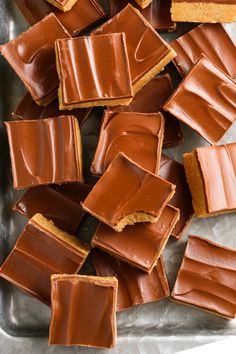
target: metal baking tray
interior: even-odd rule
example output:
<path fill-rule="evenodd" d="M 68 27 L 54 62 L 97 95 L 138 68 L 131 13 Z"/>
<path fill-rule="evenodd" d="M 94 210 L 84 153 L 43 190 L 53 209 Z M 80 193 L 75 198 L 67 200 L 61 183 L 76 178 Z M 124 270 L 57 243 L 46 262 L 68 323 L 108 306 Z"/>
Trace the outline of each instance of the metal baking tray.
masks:
<path fill-rule="evenodd" d="M 136 307 L 118 314 L 117 318 L 118 326 L 118 342 L 116 348 L 108 352 L 113 354 L 128 353 L 152 353 L 171 354 L 184 349 L 236 335 L 236 320 L 228 321 L 198 310 L 173 303 L 169 299 Z M 72 353 L 76 352 L 87 353 L 107 353 L 107 351 L 92 349 L 47 347 L 47 341 L 48 329 L 51 313 L 49 308 L 38 301 L 28 296 L 9 283 L 0 278 L 0 352 L 5 354 L 18 352 L 23 353 Z M 10 161 L 6 134 L 3 122 L 10 119 L 12 111 L 25 92 L 24 87 L 13 71 L 3 58 L 0 58 L 0 117 L 1 121 L 0 132 L 0 232 L 0 262 L 2 263 L 12 248 L 26 221 L 23 217 L 12 211 L 12 206 L 15 200 L 20 197 L 20 193 L 13 190 L 12 185 Z M 169 280 L 172 288 L 184 251 L 188 234 L 195 234 L 207 237 L 224 245 L 236 248 L 236 214 L 201 220 L 195 220 L 180 241 L 170 239 L 164 253 L 165 264 Z M 28 27 L 16 7 L 13 0 L 0 0 L 0 44 L 4 43 L 12 39 Z M 87 172 L 87 180 L 91 179 L 88 173 L 96 144 L 103 110 L 98 108 L 93 110 L 91 115 L 82 128 L 83 141 L 85 154 L 85 168 Z M 208 144 L 187 127 L 183 126 L 185 143 L 164 152 L 180 161 L 184 152 L 191 151 L 194 147 Z M 78 230 L 79 237 L 89 241 L 96 227 L 96 220 L 87 215 Z M 178 24 L 176 32 L 163 34 L 163 37 L 169 41 L 191 29 L 194 25 Z M 223 141 L 228 142 L 236 141 L 236 126 L 234 125 L 227 134 Z M 175 84 L 178 84 L 178 76 L 174 68 L 170 64 L 169 67 Z M 236 23 L 226 27 L 232 35 L 236 33 Z M 88 265 L 83 269 L 87 274 L 92 271 Z M 102 4 L 107 8 L 107 4 L 103 0 Z"/>

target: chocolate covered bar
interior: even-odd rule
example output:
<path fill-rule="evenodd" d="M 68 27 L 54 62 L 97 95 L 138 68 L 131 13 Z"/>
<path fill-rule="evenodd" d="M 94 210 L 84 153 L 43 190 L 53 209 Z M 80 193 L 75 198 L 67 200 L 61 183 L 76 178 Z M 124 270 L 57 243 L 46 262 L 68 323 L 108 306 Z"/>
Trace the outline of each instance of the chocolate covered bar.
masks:
<path fill-rule="evenodd" d="M 236 196 L 234 192 L 236 189 L 236 178 L 235 174 L 236 168 L 236 143 L 234 143 L 225 145 L 197 148 L 192 152 L 184 155 L 184 164 L 187 178 L 193 199 L 193 206 L 197 217 L 202 217 L 213 216 L 219 214 L 233 212 L 236 210 Z"/>
<path fill-rule="evenodd" d="M 158 174 L 163 140 L 164 126 L 164 119 L 161 113 L 147 113 L 119 112 L 105 111 L 104 114 L 97 147 L 91 167 L 91 172 L 95 175 L 102 175 L 119 152 L 123 152 L 128 157 L 143 168 L 155 174 Z"/>
<path fill-rule="evenodd" d="M 171 19 L 171 15 L 170 11 L 171 5 L 171 0 L 154 0 L 144 9 L 140 8 L 137 4 L 135 0 L 109 0 L 110 17 L 114 16 L 130 3 L 130 4 L 138 9 L 144 17 L 156 30 L 163 31 L 172 31 L 176 29 L 176 25 Z"/>
<path fill-rule="evenodd" d="M 56 189 L 50 186 L 41 186 L 30 188 L 16 203 L 13 208 L 16 211 L 29 218 L 33 217 L 37 213 L 41 213 L 48 219 L 54 222 L 57 227 L 72 234 L 74 234 L 80 223 L 84 214 L 84 212 L 80 204 L 85 198 L 90 191 L 91 187 L 87 185 L 78 183 L 70 183 L 72 184 L 58 185 Z M 67 192 L 67 188 L 73 189 L 73 196 L 70 195 L 70 189 L 68 194 Z"/>
<path fill-rule="evenodd" d="M 92 34 L 95 35 L 99 35 L 108 33 L 123 32 L 125 33 L 129 59 L 132 83 L 135 94 L 139 91 L 165 67 L 176 55 L 174 51 L 155 31 L 146 19 L 141 15 L 139 11 L 129 4 L 126 7 L 110 20 L 95 30 Z"/>
<path fill-rule="evenodd" d="M 180 269 L 171 295 L 174 300 L 186 305 L 189 305 L 228 319 L 234 319 L 236 314 L 236 286 L 235 282 L 236 264 L 236 250 L 225 247 L 204 238 L 196 236 L 190 236 L 188 242 Z"/>
<path fill-rule="evenodd" d="M 70 36 L 54 14 L 49 14 L 49 15 L 22 34 L 18 37 L 7 43 L 0 46 L 1 53 L 18 75 L 37 104 L 45 106 L 49 104 L 57 95 L 57 89 L 59 84 L 59 80 L 56 69 L 56 65 L 54 45 L 56 40 L 60 38 L 69 38 Z"/>
<path fill-rule="evenodd" d="M 108 277 L 115 276 L 118 281 L 118 289 L 116 311 L 122 311 L 134 306 L 156 301 L 162 300 L 170 295 L 168 280 L 165 271 L 162 257 L 158 260 L 152 272 L 148 274 L 117 259 L 99 250 L 93 250 L 92 255 L 93 263 L 96 270 L 96 274 L 99 276 Z"/>
<path fill-rule="evenodd" d="M 58 99 L 53 100 L 51 103 L 46 106 L 40 106 L 36 104 L 29 93 L 26 94 L 22 99 L 12 114 L 15 118 L 19 119 L 28 120 L 41 119 L 55 117 L 63 116 L 72 115 L 77 118 L 79 125 L 82 125 L 91 112 L 91 108 L 75 109 L 70 111 L 66 110 L 59 110 L 59 104 Z"/>
<path fill-rule="evenodd" d="M 172 19 L 173 21 L 188 22 L 202 22 L 211 23 L 222 22 L 220 23 L 228 22 L 232 22 L 236 21 L 236 0 L 172 0 L 172 8 L 171 6 Z"/>
<path fill-rule="evenodd" d="M 60 10 L 65 12 L 71 10 L 73 6 L 74 6 L 77 1 L 78 0 L 45 0 L 48 2 L 59 9 Z"/>
<path fill-rule="evenodd" d="M 236 64 L 235 60 L 236 54 L 236 47 L 232 40 L 224 28 L 223 24 L 201 24 L 177 39 L 171 42 L 171 46 L 175 51 L 177 55 L 173 60 L 176 67 L 182 77 L 188 74 L 192 68 L 200 58 L 202 54 L 206 55 L 215 65 L 229 76 L 236 79 Z"/>
<path fill-rule="evenodd" d="M 165 119 L 165 124 L 163 146 L 165 148 L 173 146 L 179 143 L 183 140 L 183 136 L 178 119 L 177 119 L 167 112 L 163 112 L 162 108 L 165 102 L 166 102 L 173 92 L 172 82 L 169 74 L 165 74 L 157 77 L 153 79 L 146 85 L 135 95 L 131 103 L 127 106 L 122 106 L 112 107 L 111 110 L 114 111 L 152 113 L 157 113 L 159 110 L 164 115 Z"/>
<path fill-rule="evenodd" d="M 13 182 L 14 188 L 19 189 L 45 184 L 52 184 L 70 182 L 83 182 L 82 165 L 82 153 L 81 140 L 78 122 L 76 118 L 72 116 L 61 116 L 63 117 L 34 120 L 22 120 L 6 122 L 10 151 L 12 167 Z"/>
<path fill-rule="evenodd" d="M 172 114 L 199 134 L 211 144 L 216 144 L 223 136 L 232 125 L 236 118 L 236 108 L 235 104 L 236 96 L 236 83 L 203 55 L 201 58 L 182 82 L 164 106 L 164 109 Z"/>
<path fill-rule="evenodd" d="M 132 225 L 138 222 L 156 222 L 160 216 L 163 210 L 175 192 L 175 186 L 155 175 L 143 169 L 123 154 L 119 153 L 109 166 L 104 174 L 97 183 L 82 204 L 83 209 L 110 226 L 116 231 L 121 232 L 126 225 Z"/>
<path fill-rule="evenodd" d="M 150 6 L 150 3 L 154 0 L 135 0 L 138 5 L 143 9 L 147 7 L 149 4 Z"/>
<path fill-rule="evenodd" d="M 85 244 L 76 238 L 60 230 L 50 221 L 45 218 L 40 214 L 36 214 L 28 223 L 18 239 L 12 251 L 0 268 L 0 276 L 6 279 L 24 291 L 50 306 L 50 297 L 51 289 L 50 278 L 53 273 L 77 273 L 84 263 L 90 250 L 89 246 Z"/>
<path fill-rule="evenodd" d="M 56 42 L 56 46 L 57 68 L 60 79 L 59 98 L 59 105 L 60 109 L 69 109 L 108 105 L 112 106 L 120 104 L 128 105 L 131 101 L 133 96 L 125 36 L 122 32 L 98 36 L 82 37 L 65 40 L 60 40 Z"/>
<path fill-rule="evenodd" d="M 51 278 L 52 290 L 51 294 L 52 310 L 52 316 L 49 333 L 49 345 L 60 345 L 69 346 L 73 345 L 102 348 L 109 348 L 114 347 L 116 340 L 116 311 L 117 291 L 118 283 L 116 277 L 100 277 L 92 276 L 72 275 L 68 274 L 60 275 L 55 274 Z"/>
<path fill-rule="evenodd" d="M 180 213 L 180 217 L 171 234 L 176 238 L 180 238 L 186 230 L 190 224 L 193 218 L 194 212 L 192 204 L 192 198 L 190 190 L 187 181 L 185 173 L 184 166 L 178 162 L 163 154 L 162 154 L 161 158 L 159 175 L 166 180 L 176 185 L 176 190 L 174 195 L 169 202 L 169 204 L 179 209 Z"/>
<path fill-rule="evenodd" d="M 97 247 L 118 258 L 125 262 L 146 272 L 151 273 L 165 247 L 173 229 L 179 218 L 179 210 L 171 206 L 167 205 L 162 212 L 157 222 L 153 223 L 139 223 L 132 226 L 127 226 L 123 231 L 118 233 L 108 226 L 102 223 L 98 227 L 92 240 L 92 246 Z"/>
<path fill-rule="evenodd" d="M 96 0 L 78 0 L 69 12 L 64 12 L 51 5 L 45 0 L 14 0 L 17 6 L 26 20 L 30 25 L 33 25 L 40 21 L 47 15 L 51 12 L 55 14 L 58 19 L 70 34 L 72 36 L 77 35 L 86 29 L 93 24 L 105 17 L 105 12 Z"/>

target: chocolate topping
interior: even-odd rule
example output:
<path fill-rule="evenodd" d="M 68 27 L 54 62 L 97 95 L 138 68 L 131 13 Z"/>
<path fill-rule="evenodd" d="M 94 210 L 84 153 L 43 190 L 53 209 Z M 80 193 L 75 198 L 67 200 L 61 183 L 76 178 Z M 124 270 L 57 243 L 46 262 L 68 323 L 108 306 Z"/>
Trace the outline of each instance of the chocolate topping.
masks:
<path fill-rule="evenodd" d="M 164 0 L 166 1 L 158 0 L 153 0 L 150 5 L 145 8 L 146 9 L 141 9 L 137 4 L 135 0 L 109 0 L 110 13 L 110 17 L 114 16 L 130 3 L 132 6 L 136 7 L 148 22 L 156 29 L 161 31 L 168 30 L 174 30 L 176 26 L 174 22 L 171 19 L 170 6 L 171 8 L 171 0 Z"/>
<path fill-rule="evenodd" d="M 200 308 L 204 310 L 209 311 L 221 316 L 231 319 L 235 318 L 236 312 L 236 286 L 235 282 L 236 262 L 236 251 L 232 249 L 224 247 L 209 240 L 195 236 L 190 236 L 180 270 L 179 271 L 175 285 L 171 295 L 174 299 Z"/>
<path fill-rule="evenodd" d="M 52 318 L 50 327 L 49 340 L 49 345 L 78 345 L 105 348 L 110 348 L 115 345 L 116 337 L 116 314 L 115 310 L 117 298 L 117 290 L 118 284 L 115 277 L 109 277 L 105 278 L 92 276 L 70 275 L 54 275 L 51 282 L 52 286 L 52 291 L 51 295 L 52 301 Z"/>
<path fill-rule="evenodd" d="M 105 111 L 97 148 L 91 168 L 92 173 L 96 175 L 102 175 L 119 152 L 123 152 L 128 157 L 143 168 L 155 174 L 158 174 L 161 154 L 164 128 L 164 119 L 161 113 L 147 114 L 128 112 L 119 112 Z"/>
<path fill-rule="evenodd" d="M 53 12 L 62 24 L 72 36 L 74 36 L 85 30 L 89 26 L 105 17 L 105 13 L 104 11 L 96 0 L 77 0 L 77 1 L 71 10 L 67 12 L 63 12 L 51 5 L 45 0 L 15 0 L 16 4 L 28 23 L 31 25 L 33 25 L 44 18 L 47 15 L 52 12 Z"/>
<path fill-rule="evenodd" d="M 169 296 L 169 287 L 163 264 L 162 257 L 158 260 L 156 265 L 151 273 L 147 274 L 142 271 L 131 266 L 99 250 L 92 251 L 93 261 L 97 275 L 107 277 L 115 276 L 118 281 L 118 293 L 116 309 L 118 311 L 124 310 L 133 306 L 155 301 L 157 301 Z"/>
<path fill-rule="evenodd" d="M 51 274 L 56 273 L 75 273 L 81 268 L 89 252 L 89 247 L 76 238 L 65 233 L 55 227 L 48 221 L 38 214 L 29 221 L 22 233 L 18 239 L 16 244 L 10 254 L 1 267 L 0 272 L 0 276 L 8 280 L 20 288 L 50 306 L 50 291 L 51 293 L 50 278 Z"/>
<path fill-rule="evenodd" d="M 164 106 L 164 109 L 176 116 L 180 120 L 189 126 L 209 142 L 214 145 L 220 140 L 236 119 L 236 83 L 226 75 L 205 57 L 203 55 L 198 62 L 182 82 L 175 92 Z"/>
<path fill-rule="evenodd" d="M 219 68 L 232 78 L 236 77 L 236 63 L 235 59 L 236 55 L 236 47 L 224 28 L 222 24 L 203 24 L 198 26 L 189 32 L 171 42 L 171 46 L 177 54 L 173 61 L 181 76 L 185 76 L 192 68 L 197 61 L 198 61 L 202 54 L 204 54 Z"/>
<path fill-rule="evenodd" d="M 183 233 L 189 225 L 193 217 L 194 212 L 193 210 L 191 193 L 189 189 L 185 173 L 184 166 L 181 164 L 165 155 L 162 155 L 161 158 L 160 169 L 159 173 L 161 177 L 170 182 L 176 185 L 176 190 L 174 195 L 170 201 L 169 200 L 169 205 L 172 205 L 180 210 L 180 218 L 172 232 L 172 236 L 179 238 L 181 237 Z"/>
<path fill-rule="evenodd" d="M 126 262 L 147 272 L 151 272 L 162 252 L 179 217 L 179 211 L 176 209 L 167 205 L 156 223 L 139 223 L 132 226 L 127 226 L 123 231 L 118 233 L 108 226 L 102 223 L 98 227 L 92 241 L 92 245 L 102 249 L 116 257 L 121 259 Z"/>
<path fill-rule="evenodd" d="M 8 136 L 10 147 L 14 188 L 21 189 L 27 187 L 31 187 L 35 185 L 81 181 L 83 181 L 82 172 L 82 164 L 80 140 L 80 136 L 78 124 L 76 118 L 72 116 L 44 119 L 29 121 L 31 120 L 6 122 Z"/>
<path fill-rule="evenodd" d="M 49 15 L 15 39 L 5 44 L 0 46 L 1 53 L 13 68 L 21 79 L 35 101 L 40 104 L 46 105 L 55 98 L 59 81 L 56 69 L 55 53 L 54 46 L 56 39 L 70 37 L 65 29 L 58 20 L 54 14 L 49 14 Z"/>
<path fill-rule="evenodd" d="M 184 2 L 191 3 L 197 3 L 201 2 L 205 3 L 222 4 L 236 4 L 236 0 L 172 0 L 173 2 L 178 3 Z"/>

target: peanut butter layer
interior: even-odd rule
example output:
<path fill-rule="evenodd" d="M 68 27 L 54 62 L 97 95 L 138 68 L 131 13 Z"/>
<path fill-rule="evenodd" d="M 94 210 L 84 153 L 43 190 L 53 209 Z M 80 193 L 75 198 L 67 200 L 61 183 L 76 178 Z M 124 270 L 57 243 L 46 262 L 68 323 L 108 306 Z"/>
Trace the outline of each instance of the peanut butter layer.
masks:
<path fill-rule="evenodd" d="M 212 144 L 216 144 L 223 136 L 232 125 L 236 118 L 236 107 L 235 103 L 236 97 L 236 85 L 234 81 L 218 68 L 203 55 L 201 58 L 182 82 L 164 106 L 164 109 L 172 114 L 195 131 Z"/>
<path fill-rule="evenodd" d="M 132 160 L 128 159 L 125 155 L 120 153 L 113 161 L 82 204 L 83 208 L 90 213 L 119 232 L 127 225 L 132 225 L 138 222 L 156 222 L 160 216 L 163 210 L 175 192 L 175 186 L 135 164 Z"/>
<path fill-rule="evenodd" d="M 102 175 L 119 152 L 123 153 L 143 168 L 155 174 L 158 174 L 162 147 L 164 128 L 164 119 L 161 113 L 142 113 L 105 111 L 101 128 L 97 147 L 91 167 L 91 172 L 95 175 Z"/>
<path fill-rule="evenodd" d="M 45 0 L 48 2 L 59 9 L 60 10 L 65 12 L 71 10 L 73 6 L 74 6 L 77 1 L 78 0 Z"/>
<path fill-rule="evenodd" d="M 36 104 L 28 92 L 22 99 L 12 114 L 16 118 L 26 120 L 42 119 L 47 118 L 63 116 L 72 115 L 77 118 L 79 125 L 82 125 L 83 123 L 89 115 L 92 109 L 87 108 L 79 109 L 75 109 L 70 111 L 66 110 L 59 110 L 59 104 L 58 99 L 53 100 L 51 103 L 46 106 L 40 106 Z"/>
<path fill-rule="evenodd" d="M 71 182 L 83 182 L 82 167 L 82 150 L 78 123 L 76 118 L 72 116 L 60 116 L 62 117 L 36 120 L 26 120 L 6 122 L 6 126 L 9 140 L 13 180 L 14 188 L 21 189 L 38 185 Z"/>
<path fill-rule="evenodd" d="M 123 33 L 114 33 L 99 36 L 81 37 L 68 40 L 56 41 L 57 70 L 60 78 L 59 99 L 59 103 L 60 109 L 69 109 L 96 106 L 124 104 L 129 104 L 133 96 L 125 36 Z"/>
<path fill-rule="evenodd" d="M 173 88 L 170 76 L 169 74 L 165 74 L 157 77 L 152 80 L 139 91 L 134 97 L 131 103 L 127 106 L 123 106 L 111 107 L 112 111 L 121 112 L 133 112 L 152 113 L 156 113 L 160 111 L 164 115 L 165 121 L 164 137 L 163 144 L 164 148 L 170 147 L 175 145 L 179 143 L 183 140 L 183 135 L 180 126 L 179 121 L 169 113 L 162 110 L 164 104 L 173 92 Z"/>
<path fill-rule="evenodd" d="M 189 22 L 198 22 L 215 23 L 219 22 L 221 23 L 228 22 L 232 22 L 236 21 L 236 0 L 173 0 L 171 9 L 172 17 L 172 21 Z"/>
<path fill-rule="evenodd" d="M 73 36 L 77 35 L 93 24 L 105 17 L 105 13 L 104 11 L 96 0 L 78 0 L 70 11 L 64 12 L 51 5 L 45 0 L 14 0 L 17 6 L 26 20 L 31 26 L 35 24 L 42 19 L 51 12 L 54 13 L 59 20 L 69 33 Z"/>
<path fill-rule="evenodd" d="M 154 0 L 135 0 L 138 5 L 143 9 L 147 7 L 149 4 L 150 6 L 150 3 Z"/>
<path fill-rule="evenodd" d="M 126 36 L 127 47 L 131 73 L 132 84 L 135 93 L 139 91 L 165 67 L 175 56 L 175 52 L 171 48 L 155 31 L 146 19 L 141 15 L 139 11 L 129 4 L 124 9 L 111 19 L 93 32 L 93 35 L 96 35 L 109 33 L 124 32 Z"/>
<path fill-rule="evenodd" d="M 133 226 L 127 226 L 123 231 L 118 233 L 108 226 L 102 223 L 98 227 L 92 241 L 92 246 L 97 247 L 126 262 L 149 273 L 153 270 L 160 256 L 166 245 L 171 233 L 179 218 L 179 210 L 168 205 L 167 205 L 162 212 L 157 222 L 153 223 L 139 223 Z"/>
<path fill-rule="evenodd" d="M 186 230 L 192 220 L 194 212 L 192 204 L 192 198 L 190 190 L 187 181 L 185 173 L 184 166 L 176 161 L 167 156 L 162 153 L 161 159 L 159 176 L 176 185 L 176 190 L 174 195 L 168 204 L 179 209 L 180 213 L 180 217 L 177 223 L 172 232 L 173 237 L 180 238 Z"/>
<path fill-rule="evenodd" d="M 89 252 L 90 248 L 75 237 L 68 234 L 57 228 L 53 223 L 46 219 L 41 214 L 36 214 L 28 223 L 18 239 L 13 249 L 8 257 L 2 265 L 0 269 L 0 276 L 11 282 L 29 294 L 48 305 L 50 305 L 50 295 L 51 289 L 50 278 L 52 273 L 76 273 L 82 266 Z"/>
<path fill-rule="evenodd" d="M 173 299 L 185 304 L 190 305 L 229 319 L 234 319 L 236 314 L 236 286 L 235 282 L 236 264 L 236 251 L 222 246 L 209 240 L 196 236 L 190 236 L 188 242 L 182 263 L 171 295 Z"/>
<path fill-rule="evenodd" d="M 232 78 L 236 78 L 236 64 L 235 60 L 236 54 L 236 49 L 235 45 L 227 33 L 222 24 L 203 24 L 196 27 L 189 32 L 171 42 L 171 46 L 175 51 L 177 55 L 173 60 L 174 63 L 181 76 L 187 75 L 192 68 L 203 54 L 204 54 L 220 69 Z"/>
<path fill-rule="evenodd" d="M 162 257 L 158 260 L 156 265 L 151 273 L 147 274 L 142 271 L 131 266 L 99 250 L 96 250 L 92 252 L 93 263 L 95 267 L 97 275 L 107 277 L 115 276 L 118 281 L 118 293 L 117 298 L 116 311 L 123 311 L 133 306 L 147 303 L 161 300 L 169 296 L 170 292 L 168 282 L 163 263 Z"/>
<path fill-rule="evenodd" d="M 114 16 L 130 3 L 132 6 L 136 7 L 148 22 L 157 30 L 162 31 L 167 31 L 165 30 L 172 31 L 176 29 L 176 25 L 171 19 L 171 15 L 170 11 L 171 5 L 171 0 L 167 0 L 163 1 L 159 0 L 154 0 L 144 9 L 140 8 L 137 4 L 135 0 L 109 0 L 110 17 Z"/>
<path fill-rule="evenodd" d="M 65 275 L 53 275 L 51 279 L 52 290 L 51 294 L 52 306 L 52 316 L 49 334 L 49 345 L 56 345 L 72 346 L 73 345 L 103 348 L 109 348 L 114 347 L 116 340 L 116 311 L 117 291 L 118 283 L 116 277 L 101 277 L 64 274 Z"/>
<path fill-rule="evenodd" d="M 34 100 L 39 104 L 44 106 L 51 102 L 57 95 L 57 90 L 59 83 L 59 81 L 56 69 L 56 64 L 54 46 L 56 40 L 60 38 L 68 38 L 70 35 L 58 20 L 54 14 L 49 14 L 49 15 L 22 34 L 18 37 L 7 43 L 0 46 L 1 53 L 15 71 L 22 81 Z"/>
<path fill-rule="evenodd" d="M 186 173 L 193 199 L 193 205 L 197 216 L 201 217 L 212 216 L 223 213 L 234 212 L 236 208 L 236 197 L 234 192 L 236 189 L 236 179 L 235 175 L 236 167 L 236 143 L 226 145 L 198 148 L 194 150 L 194 152 L 184 155 L 184 161 Z"/>

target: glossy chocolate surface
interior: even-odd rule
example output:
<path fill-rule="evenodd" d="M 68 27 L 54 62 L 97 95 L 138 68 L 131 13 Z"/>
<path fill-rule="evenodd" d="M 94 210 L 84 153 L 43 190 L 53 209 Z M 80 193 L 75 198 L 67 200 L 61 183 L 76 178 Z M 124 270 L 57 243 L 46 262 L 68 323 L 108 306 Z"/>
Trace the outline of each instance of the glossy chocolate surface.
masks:
<path fill-rule="evenodd" d="M 70 235 L 76 245 L 77 246 L 73 246 L 53 233 L 48 231 L 35 221 L 31 219 L 28 223 L 18 239 L 16 244 L 10 254 L 1 267 L 0 272 L 0 276 L 6 279 L 34 297 L 50 306 L 50 299 L 51 287 L 50 280 L 51 274 L 58 273 L 75 273 L 81 268 L 89 252 L 89 247 Z"/>
<path fill-rule="evenodd" d="M 164 140 L 163 142 L 164 148 L 172 146 L 177 144 L 182 141 L 183 137 L 179 122 L 177 119 L 167 112 L 163 112 L 162 108 L 164 104 L 173 92 L 172 82 L 169 74 L 165 74 L 157 77 L 152 80 L 146 85 L 137 93 L 135 95 L 131 103 L 127 106 L 122 106 L 112 107 L 111 110 L 114 111 L 151 113 L 155 113 L 161 111 L 165 118 Z"/>
<path fill-rule="evenodd" d="M 173 230 L 172 235 L 177 238 L 181 237 L 183 233 L 192 220 L 194 212 L 192 204 L 192 198 L 187 181 L 185 173 L 184 166 L 181 164 L 165 155 L 162 155 L 160 165 L 160 170 L 159 175 L 166 180 L 176 185 L 176 190 L 174 195 L 170 201 L 169 200 L 169 205 L 172 205 L 180 210 L 180 218 Z"/>
<path fill-rule="evenodd" d="M 177 3 L 184 2 L 191 3 L 196 2 L 196 3 L 200 2 L 204 3 L 208 4 L 206 3 L 222 4 L 236 4 L 236 0 L 173 0 L 173 2 Z"/>
<path fill-rule="evenodd" d="M 198 148 L 195 150 L 201 173 L 203 179 L 205 195 L 208 212 L 211 213 L 236 209 L 236 177 L 235 173 L 236 169 L 236 142 L 231 144 L 228 144 L 219 146 Z"/>
<path fill-rule="evenodd" d="M 13 113 L 13 116 L 19 119 L 27 120 L 40 119 L 55 117 L 71 115 L 75 116 L 77 119 L 79 124 L 81 125 L 90 113 L 90 109 L 86 108 L 82 109 L 74 109 L 69 111 L 67 110 L 59 110 L 59 104 L 57 99 L 53 101 L 48 105 L 44 107 L 37 105 L 28 92 L 20 102 Z"/>
<path fill-rule="evenodd" d="M 33 217 L 37 213 L 43 214 L 47 219 L 52 220 L 57 227 L 72 234 L 74 234 L 84 214 L 84 212 L 80 204 L 85 198 L 89 192 L 90 186 L 78 183 L 70 183 L 72 184 L 59 185 L 55 188 L 47 186 L 42 186 L 31 188 L 18 200 L 13 209 L 29 218 Z M 70 189 L 68 194 L 67 192 L 68 187 L 73 189 L 73 197 L 70 196 Z"/>
<path fill-rule="evenodd" d="M 171 49 L 167 43 L 157 34 L 153 28 L 135 8 L 129 4 L 124 9 L 111 19 L 93 32 L 94 35 L 116 32 L 125 32 L 126 37 L 132 82 L 133 86 L 138 81 L 149 71 L 154 67 L 166 56 L 170 53 Z"/>
<path fill-rule="evenodd" d="M 77 141 L 76 118 L 72 116 L 63 116 L 61 117 L 30 121 L 31 120 L 6 122 L 11 157 L 14 188 L 21 189 L 37 185 L 70 182 L 83 181 L 81 170 L 81 164 L 80 147 Z"/>
<path fill-rule="evenodd" d="M 174 30 L 176 26 L 174 22 L 171 19 L 170 6 L 171 8 L 171 0 L 153 0 L 150 5 L 143 9 L 137 4 L 135 0 L 109 0 L 110 16 L 111 17 L 115 16 L 119 12 L 125 7 L 126 7 L 129 2 L 132 6 L 136 7 L 148 22 L 157 30 L 163 31 L 166 30 Z"/>
<path fill-rule="evenodd" d="M 106 251 L 112 255 L 121 259 L 126 262 L 147 272 L 150 272 L 156 264 L 157 260 L 160 256 L 179 217 L 179 211 L 176 209 L 167 205 L 156 223 L 139 223 L 132 226 L 128 226 L 121 232 L 117 232 L 108 226 L 102 223 L 99 225 L 92 240 L 92 245 Z"/>
<path fill-rule="evenodd" d="M 46 100 L 57 89 L 59 82 L 56 66 L 54 45 L 56 40 L 60 38 L 66 38 L 70 37 L 68 33 L 58 20 L 55 15 L 49 13 L 49 15 L 15 39 L 5 44 L 0 46 L 1 53 L 9 63 L 21 79 L 34 100 L 41 103 L 41 101 Z"/>
<path fill-rule="evenodd" d="M 52 291 L 51 295 L 52 301 L 52 317 L 49 335 L 49 345 L 78 345 L 105 348 L 110 348 L 114 346 L 116 339 L 116 315 L 115 311 L 117 296 L 117 281 L 115 277 L 107 278 L 73 275 L 65 275 L 61 277 L 57 276 L 52 278 Z"/>
<path fill-rule="evenodd" d="M 236 285 L 235 281 L 236 265 L 236 251 L 222 246 L 211 241 L 197 236 L 190 236 L 185 253 L 172 294 L 174 299 L 200 308 L 231 319 L 235 318 L 236 312 Z"/>
<path fill-rule="evenodd" d="M 105 13 L 104 11 L 96 0 L 78 0 L 71 10 L 66 12 L 63 12 L 58 9 L 50 4 L 45 0 L 15 0 L 17 6 L 29 24 L 33 25 L 43 19 L 47 15 L 52 12 L 53 12 L 62 24 L 72 36 L 76 35 L 83 31 L 88 27 L 93 24 L 105 17 Z"/>
<path fill-rule="evenodd" d="M 210 143 L 215 144 L 220 140 L 236 119 L 236 85 L 234 81 L 227 76 L 204 56 L 202 57 L 182 82 L 175 92 L 163 107 L 168 111 L 198 133 Z"/>
<path fill-rule="evenodd" d="M 164 128 L 164 119 L 161 113 L 152 113 L 154 114 L 127 112 L 119 112 L 105 111 L 99 137 L 99 140 L 91 168 L 92 173 L 96 175 L 102 175 L 119 152 L 123 153 L 143 168 L 158 175 L 162 147 Z"/>
<path fill-rule="evenodd" d="M 202 54 L 204 54 L 219 68 L 232 78 L 236 77 L 236 63 L 235 59 L 236 55 L 236 47 L 224 28 L 223 25 L 218 23 L 219 24 L 202 24 L 172 42 L 171 41 L 171 46 L 177 54 L 173 61 L 181 76 L 187 75 L 197 61 L 198 61 Z"/>
<path fill-rule="evenodd" d="M 84 103 L 93 101 L 132 98 L 133 94 L 131 82 L 125 37 L 123 33 L 115 33 L 99 36 L 83 37 L 66 40 L 57 41 L 56 45 L 57 51 L 60 80 L 61 93 L 63 106 L 71 105 L 79 103 Z"/>
<path fill-rule="evenodd" d="M 168 283 L 162 259 L 161 257 L 157 263 L 152 272 L 148 274 L 113 257 L 99 250 L 94 250 L 92 253 L 93 262 L 98 276 L 108 277 L 115 276 L 118 281 L 118 292 L 116 310 L 121 311 L 136 305 L 144 304 L 150 302 L 158 301 L 169 296 L 170 292 Z"/>
<path fill-rule="evenodd" d="M 84 209 L 96 216 L 111 226 L 116 226 L 119 221 L 126 216 L 135 213 L 142 212 L 156 218 L 158 218 L 173 194 L 175 190 L 175 186 L 153 174 L 143 169 L 130 160 L 124 154 L 119 154 L 113 161 L 82 204 Z"/>

